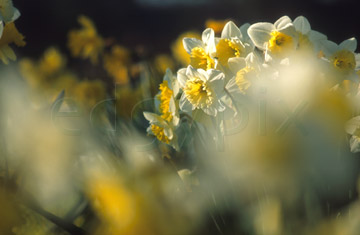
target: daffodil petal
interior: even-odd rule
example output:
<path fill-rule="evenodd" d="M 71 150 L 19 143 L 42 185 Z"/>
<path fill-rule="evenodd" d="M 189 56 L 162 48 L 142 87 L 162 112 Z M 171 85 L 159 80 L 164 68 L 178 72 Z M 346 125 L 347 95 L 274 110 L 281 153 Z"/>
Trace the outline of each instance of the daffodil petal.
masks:
<path fill-rule="evenodd" d="M 300 32 L 305 35 L 306 35 L 310 32 L 311 28 L 309 21 L 303 16 L 299 16 L 294 20 L 293 24 L 296 30 Z"/>
<path fill-rule="evenodd" d="M 275 29 L 274 25 L 270 23 L 256 23 L 252 25 L 251 25 L 248 30 L 248 34 L 249 36 L 257 47 L 263 50 L 265 49 L 265 46 L 271 37 L 270 33 Z"/>
<path fill-rule="evenodd" d="M 344 49 L 354 52 L 356 49 L 357 45 L 357 41 L 354 37 L 346 40 L 345 40 L 339 45 L 340 49 Z"/>
<path fill-rule="evenodd" d="M 292 23 L 292 21 L 288 16 L 284 16 L 280 18 L 274 23 L 275 28 L 280 30 L 285 27 L 290 23 Z"/>
<path fill-rule="evenodd" d="M 234 22 L 230 21 L 224 26 L 223 32 L 222 30 L 221 38 L 225 38 L 229 39 L 237 37 L 237 38 L 241 38 L 241 33 L 240 29 L 236 26 Z"/>

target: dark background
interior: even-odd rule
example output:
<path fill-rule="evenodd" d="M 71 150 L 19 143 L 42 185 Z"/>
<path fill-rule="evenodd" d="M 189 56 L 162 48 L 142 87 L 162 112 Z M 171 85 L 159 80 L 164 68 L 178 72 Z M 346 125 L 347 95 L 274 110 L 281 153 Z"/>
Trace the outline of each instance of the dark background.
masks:
<path fill-rule="evenodd" d="M 222 19 L 232 19 L 239 25 L 247 22 L 252 23 L 260 21 L 273 22 L 280 17 L 286 14 L 293 19 L 299 15 L 303 15 L 308 18 L 313 29 L 317 30 L 327 35 L 329 39 L 339 43 L 343 40 L 352 37 L 360 38 L 360 9 L 356 1 L 344 0 L 318 0 L 314 1 L 304 0 L 293 1 L 239 0 L 225 0 L 221 1 L 211 0 L 100 0 L 13 0 L 14 4 L 20 11 L 22 15 L 17 22 L 17 27 L 26 36 L 27 46 L 17 50 L 17 54 L 34 57 L 38 56 L 49 46 L 54 45 L 66 51 L 67 34 L 70 29 L 78 27 L 77 20 L 78 15 L 83 14 L 90 17 L 95 23 L 100 34 L 104 37 L 114 37 L 120 44 L 132 48 L 143 46 L 152 54 L 169 51 L 170 43 L 176 39 L 179 34 L 187 30 L 195 29 L 201 32 L 205 28 L 204 24 L 207 18 Z"/>

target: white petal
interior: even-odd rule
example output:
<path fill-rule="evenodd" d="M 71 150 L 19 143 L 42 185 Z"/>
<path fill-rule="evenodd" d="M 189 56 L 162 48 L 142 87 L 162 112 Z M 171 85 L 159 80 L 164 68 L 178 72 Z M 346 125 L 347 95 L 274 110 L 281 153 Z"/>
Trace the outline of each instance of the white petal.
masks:
<path fill-rule="evenodd" d="M 143 114 L 146 120 L 147 119 L 150 123 L 154 123 L 161 122 L 160 118 L 161 118 L 160 116 L 154 113 L 147 112 L 143 112 Z"/>
<path fill-rule="evenodd" d="M 311 30 L 308 35 L 310 40 L 310 41 L 314 42 L 315 41 L 326 40 L 327 38 L 327 36 L 317 31 Z"/>
<path fill-rule="evenodd" d="M 271 37 L 270 33 L 275 29 L 274 25 L 270 23 L 257 23 L 252 25 L 251 25 L 248 30 L 248 34 L 251 39 L 257 47 L 263 50 L 265 49 L 265 45 L 269 40 Z"/>
<path fill-rule="evenodd" d="M 221 38 L 225 38 L 229 39 L 237 37 L 237 38 L 241 38 L 241 34 L 240 29 L 236 26 L 234 22 L 230 21 L 224 26 L 223 32 L 222 30 Z"/>
<path fill-rule="evenodd" d="M 228 65 L 231 71 L 235 74 L 240 70 L 244 68 L 246 66 L 246 62 L 244 58 L 238 57 L 233 57 L 235 58 L 230 58 L 228 61 Z"/>
<path fill-rule="evenodd" d="M 217 97 L 219 98 L 224 91 L 224 86 L 225 74 L 218 70 L 211 70 L 209 76 L 209 81 Z"/>
<path fill-rule="evenodd" d="M 197 77 L 201 77 L 201 76 L 198 71 L 198 70 L 194 68 L 190 65 L 189 65 L 186 70 L 186 76 L 189 78 Z"/>
<path fill-rule="evenodd" d="M 177 79 L 180 86 L 182 89 L 185 86 L 186 82 L 188 79 L 187 75 L 186 74 L 187 69 L 185 68 L 181 68 L 183 69 L 178 70 L 177 75 Z"/>
<path fill-rule="evenodd" d="M 167 126 L 168 127 L 164 127 L 164 132 L 165 136 L 167 136 L 169 140 L 173 139 L 173 132 L 172 128 L 171 128 Z"/>
<path fill-rule="evenodd" d="M 185 37 L 183 40 L 183 44 L 184 48 L 187 52 L 187 53 L 191 54 L 192 49 L 196 47 L 204 48 L 205 47 L 202 41 L 199 40 L 194 38 L 189 38 Z"/>
<path fill-rule="evenodd" d="M 345 40 L 341 43 L 340 43 L 339 47 L 342 49 L 346 49 L 352 52 L 354 52 L 356 50 L 357 46 L 357 41 L 354 37 L 346 40 Z"/>
<path fill-rule="evenodd" d="M 239 29 L 242 36 L 242 38 L 240 38 L 244 41 L 247 41 L 249 38 L 247 31 L 250 26 L 250 24 L 248 23 L 243 24 L 242 27 L 241 25 Z"/>
<path fill-rule="evenodd" d="M 181 110 L 185 112 L 191 112 L 193 110 L 193 106 L 192 105 L 187 99 L 185 95 L 185 93 L 183 93 L 180 99 L 179 105 Z"/>
<path fill-rule="evenodd" d="M 280 30 L 280 29 L 284 28 L 287 24 L 292 23 L 292 21 L 288 16 L 284 16 L 280 18 L 274 23 L 275 28 Z"/>
<path fill-rule="evenodd" d="M 298 35 L 297 34 L 294 26 L 292 23 L 290 23 L 286 25 L 282 28 L 278 30 L 278 31 L 294 38 Z"/>
<path fill-rule="evenodd" d="M 209 28 L 203 31 L 202 38 L 203 42 L 206 46 L 206 53 L 210 55 L 210 56 L 214 56 L 214 55 L 216 52 L 215 35 L 214 30 L 210 28 Z"/>
<path fill-rule="evenodd" d="M 303 16 L 299 16 L 294 20 L 293 24 L 296 30 L 300 32 L 305 35 L 309 33 L 311 29 L 311 27 L 309 21 Z"/>
<path fill-rule="evenodd" d="M 14 12 L 12 18 L 11 17 L 10 22 L 12 22 L 18 19 L 21 15 L 18 9 L 16 8 L 14 8 Z"/>
<path fill-rule="evenodd" d="M 340 49 L 338 45 L 335 43 L 329 40 L 325 40 L 321 42 L 321 49 L 324 53 L 326 57 L 330 57 L 331 56 L 337 51 Z"/>
<path fill-rule="evenodd" d="M 201 79 L 202 81 L 207 82 L 209 79 L 209 74 L 210 70 L 206 71 L 202 69 L 197 69 L 198 75 L 197 77 Z"/>

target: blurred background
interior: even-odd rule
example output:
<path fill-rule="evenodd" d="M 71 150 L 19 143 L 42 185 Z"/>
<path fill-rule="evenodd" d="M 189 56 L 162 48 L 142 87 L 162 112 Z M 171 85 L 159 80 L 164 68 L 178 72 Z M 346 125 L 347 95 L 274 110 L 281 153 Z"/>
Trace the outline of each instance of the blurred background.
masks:
<path fill-rule="evenodd" d="M 138 47 L 146 48 L 148 56 L 157 53 L 165 53 L 170 50 L 169 45 L 178 37 L 180 33 L 189 30 L 197 30 L 201 32 L 204 28 L 205 21 L 210 18 L 218 20 L 232 19 L 239 25 L 247 22 L 252 23 L 262 21 L 273 22 L 281 16 L 288 15 L 293 19 L 299 15 L 304 15 L 311 23 L 312 29 L 320 31 L 337 43 L 351 37 L 359 38 L 360 32 L 358 13 L 358 0 L 313 0 L 291 1 L 279 0 L 275 1 L 261 0 L 123 0 L 105 0 L 101 1 L 91 0 L 38 0 L 35 5 L 33 1 L 23 0 L 15 0 L 14 3 L 17 8 L 22 10 L 22 16 L 17 23 L 19 31 L 23 33 L 29 46 L 23 48 L 17 52 L 27 56 L 40 55 L 47 46 L 56 44 L 61 49 L 66 48 L 67 33 L 76 23 L 77 17 L 81 14 L 86 15 L 94 21 L 100 34 L 106 37 L 114 37 L 122 45 L 133 48 Z"/>

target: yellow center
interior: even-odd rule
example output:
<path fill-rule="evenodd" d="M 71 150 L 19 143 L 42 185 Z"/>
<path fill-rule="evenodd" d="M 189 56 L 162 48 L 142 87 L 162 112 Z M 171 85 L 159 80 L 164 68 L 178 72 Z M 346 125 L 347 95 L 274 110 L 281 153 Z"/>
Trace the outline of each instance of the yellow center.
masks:
<path fill-rule="evenodd" d="M 208 85 L 204 81 L 199 78 L 192 78 L 187 81 L 185 86 L 184 88 L 184 92 L 187 98 L 191 104 L 197 108 L 207 108 L 213 103 L 214 99 L 214 94 Z"/>
<path fill-rule="evenodd" d="M 238 86 L 240 91 L 245 94 L 245 92 L 251 85 L 250 79 L 256 76 L 254 68 L 246 67 L 237 72 L 235 80 L 237 85 Z"/>
<path fill-rule="evenodd" d="M 216 47 L 218 59 L 220 64 L 224 66 L 227 66 L 228 64 L 228 59 L 234 57 L 240 57 L 241 51 L 242 53 L 242 48 L 237 45 L 230 40 L 228 39 L 221 39 L 217 45 Z"/>
<path fill-rule="evenodd" d="M 268 43 L 268 49 L 274 54 L 280 55 L 287 51 L 292 49 L 293 47 L 293 41 L 292 37 L 285 34 L 277 31 L 273 31 L 272 33 L 271 31 L 271 37 Z"/>
<path fill-rule="evenodd" d="M 151 130 L 157 139 L 167 144 L 169 144 L 170 140 L 169 139 L 165 134 L 164 129 L 163 127 L 160 127 L 156 125 L 152 124 L 151 126 Z"/>
<path fill-rule="evenodd" d="M 210 70 L 208 69 L 214 68 L 215 64 L 214 60 L 207 54 L 206 53 L 204 49 L 199 47 L 196 47 L 192 49 L 190 57 L 190 65 L 191 65 L 195 68 L 200 68 L 206 70 Z"/>
<path fill-rule="evenodd" d="M 354 70 L 356 65 L 356 61 L 355 58 L 354 53 L 351 52 L 347 50 L 342 50 L 337 52 L 330 58 L 335 68 L 339 69 L 343 71 L 347 71 Z"/>
<path fill-rule="evenodd" d="M 159 104 L 160 111 L 162 114 L 162 118 L 170 122 L 172 120 L 172 116 L 169 110 L 170 104 L 170 100 L 173 94 L 173 92 L 168 86 L 168 81 L 163 81 L 165 82 L 161 83 L 159 89 L 160 89 L 160 93 L 161 94 L 157 95 L 157 98 L 160 102 L 160 106 Z"/>

